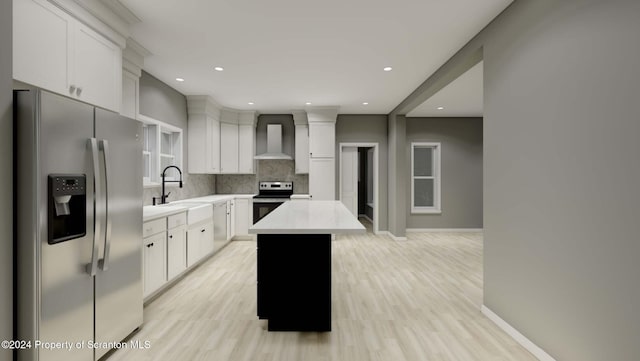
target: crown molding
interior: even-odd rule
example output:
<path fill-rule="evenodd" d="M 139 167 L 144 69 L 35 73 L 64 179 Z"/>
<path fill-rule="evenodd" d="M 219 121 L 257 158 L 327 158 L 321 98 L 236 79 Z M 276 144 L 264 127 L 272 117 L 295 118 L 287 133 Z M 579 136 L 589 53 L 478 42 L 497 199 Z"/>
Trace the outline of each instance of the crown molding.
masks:
<path fill-rule="evenodd" d="M 132 38 L 128 38 L 126 41 L 126 48 L 122 51 L 123 59 L 123 68 L 139 77 L 141 76 L 141 72 L 144 66 L 144 59 L 152 53 L 146 49 Z"/>
<path fill-rule="evenodd" d="M 307 107 L 306 110 L 308 121 L 310 123 L 316 123 L 321 122 L 328 123 L 326 122 L 335 123 L 337 119 L 337 115 L 339 110 L 339 106 L 316 106 L 312 107 Z"/>
<path fill-rule="evenodd" d="M 294 121 L 294 125 L 298 126 L 299 125 L 307 125 L 308 123 L 308 119 L 307 112 L 304 110 L 291 110 L 291 112 L 293 116 Z"/>
<path fill-rule="evenodd" d="M 78 20 L 101 34 L 117 44 L 123 49 L 126 45 L 126 40 L 130 34 L 129 24 L 123 19 L 113 12 L 99 0 L 47 0 L 69 14 Z"/>
<path fill-rule="evenodd" d="M 205 95 L 186 95 L 187 101 L 187 107 L 188 115 L 191 116 L 204 115 L 209 116 L 217 120 L 221 120 L 221 112 L 222 108 L 211 96 Z"/>
<path fill-rule="evenodd" d="M 123 4 L 122 4 L 120 0 L 98 0 L 102 3 L 110 10 L 129 25 L 132 25 L 138 23 L 143 21 Z"/>

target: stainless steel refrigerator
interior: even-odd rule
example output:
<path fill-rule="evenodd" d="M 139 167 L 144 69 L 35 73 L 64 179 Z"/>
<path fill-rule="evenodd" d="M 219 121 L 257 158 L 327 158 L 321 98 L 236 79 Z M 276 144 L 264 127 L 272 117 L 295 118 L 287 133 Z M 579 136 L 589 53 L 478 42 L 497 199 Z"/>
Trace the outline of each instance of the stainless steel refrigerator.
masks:
<path fill-rule="evenodd" d="M 32 348 L 17 351 L 18 360 L 51 361 L 55 360 L 80 361 L 97 360 L 109 351 L 109 344 L 119 343 L 143 323 L 142 256 L 142 130 L 139 122 L 106 110 L 37 89 L 14 92 L 15 148 L 16 276 L 16 339 L 32 342 Z M 37 342 L 61 342 L 64 348 L 35 347 Z"/>

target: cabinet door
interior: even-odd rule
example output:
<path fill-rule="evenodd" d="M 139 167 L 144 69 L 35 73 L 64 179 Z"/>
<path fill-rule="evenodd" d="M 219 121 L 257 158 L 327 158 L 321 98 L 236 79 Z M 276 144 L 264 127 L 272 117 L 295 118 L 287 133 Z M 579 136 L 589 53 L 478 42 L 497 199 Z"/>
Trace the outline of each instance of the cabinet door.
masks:
<path fill-rule="evenodd" d="M 309 173 L 309 130 L 307 125 L 295 125 L 295 173 L 300 174 Z"/>
<path fill-rule="evenodd" d="M 201 228 L 197 227 L 193 227 L 188 229 L 187 234 L 187 266 L 190 267 L 197 263 L 203 256 L 202 245 L 203 237 L 200 236 Z"/>
<path fill-rule="evenodd" d="M 201 253 L 201 258 L 210 254 L 214 251 L 214 229 L 213 222 L 209 222 L 200 227 L 199 228 L 201 239 L 201 246 L 202 246 L 201 250 L 202 254 Z"/>
<path fill-rule="evenodd" d="M 144 297 L 146 297 L 158 289 L 166 282 L 165 257 L 165 241 L 166 233 L 163 232 L 144 239 L 143 257 L 144 271 L 144 283 L 143 290 Z"/>
<path fill-rule="evenodd" d="M 47 1 L 41 0 L 21 0 L 13 2 L 13 78 L 20 81 L 69 96 L 70 62 L 69 55 L 70 41 L 73 25 L 73 19 L 67 14 Z"/>
<path fill-rule="evenodd" d="M 221 173 L 238 173 L 238 150 L 239 152 L 238 143 L 238 125 L 224 123 L 220 123 L 220 157 L 221 167 L 220 169 Z"/>
<path fill-rule="evenodd" d="M 207 140 L 210 133 L 210 127 L 207 123 L 208 120 L 206 116 L 202 115 L 190 115 L 188 119 L 188 124 L 187 128 L 188 136 L 188 173 L 211 173 L 211 162 L 210 164 L 211 151 L 209 150 L 210 144 Z"/>
<path fill-rule="evenodd" d="M 207 135 L 206 139 L 207 155 L 207 160 L 209 173 L 215 174 L 220 173 L 221 147 L 220 138 L 221 133 L 220 122 L 216 119 L 207 116 Z"/>
<path fill-rule="evenodd" d="M 73 50 L 73 60 L 74 66 L 73 83 L 76 87 L 76 97 L 81 100 L 108 109 L 119 112 L 121 107 L 122 75 L 122 57 L 120 47 L 85 25 L 77 22 Z"/>
<path fill-rule="evenodd" d="M 335 200 L 335 162 L 333 158 L 310 158 L 309 183 L 309 193 L 313 200 Z"/>
<path fill-rule="evenodd" d="M 120 114 L 124 115 L 132 119 L 136 119 L 138 113 L 139 99 L 139 78 L 135 75 L 127 71 L 123 70 L 122 85 L 122 105 Z"/>
<path fill-rule="evenodd" d="M 255 127 L 251 125 L 238 125 L 238 141 L 239 145 L 238 162 L 238 173 L 245 174 L 250 174 L 254 173 L 254 166 L 255 162 L 254 158 L 255 154 Z"/>
<path fill-rule="evenodd" d="M 235 199 L 235 236 L 249 236 L 248 229 L 251 222 L 250 205 L 249 207 L 250 199 Z"/>
<path fill-rule="evenodd" d="M 167 278 L 169 281 L 184 271 L 187 267 L 187 256 L 186 251 L 187 247 L 186 242 L 186 227 L 183 226 L 171 229 L 167 233 Z"/>
<path fill-rule="evenodd" d="M 230 241 L 235 235 L 236 234 L 235 229 L 235 219 L 236 205 L 236 201 L 235 199 L 227 202 L 227 241 Z"/>
<path fill-rule="evenodd" d="M 309 149 L 310 157 L 323 158 L 335 158 L 335 123 L 309 123 Z"/>

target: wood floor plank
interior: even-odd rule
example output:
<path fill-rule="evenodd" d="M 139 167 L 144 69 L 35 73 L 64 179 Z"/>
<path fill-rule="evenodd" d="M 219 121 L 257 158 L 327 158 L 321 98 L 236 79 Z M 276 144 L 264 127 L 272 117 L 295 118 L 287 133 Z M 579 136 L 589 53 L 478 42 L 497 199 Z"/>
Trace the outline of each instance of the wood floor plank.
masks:
<path fill-rule="evenodd" d="M 267 332 L 267 322 L 256 318 L 256 241 L 234 241 L 145 307 L 143 328 L 131 338 L 151 342 L 151 348 L 146 350 L 122 349 L 112 353 L 108 361 L 133 360 L 171 361 L 176 360 L 280 361 L 443 360 L 536 360 L 533 356 L 480 313 L 482 299 L 482 233 L 410 233 L 407 241 L 396 242 L 387 237 L 372 234 L 370 224 L 366 224 L 369 233 L 358 235 L 338 235 L 332 246 L 332 333 Z"/>

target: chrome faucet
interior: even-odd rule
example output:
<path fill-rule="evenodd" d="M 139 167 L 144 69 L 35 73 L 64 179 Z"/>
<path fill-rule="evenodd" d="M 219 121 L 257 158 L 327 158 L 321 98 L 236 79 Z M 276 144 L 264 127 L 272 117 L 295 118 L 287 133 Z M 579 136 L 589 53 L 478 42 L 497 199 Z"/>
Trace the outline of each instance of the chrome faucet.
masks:
<path fill-rule="evenodd" d="M 170 165 L 166 167 L 165 167 L 161 175 L 162 181 L 162 186 L 161 197 L 153 197 L 153 205 L 156 205 L 156 199 L 158 199 L 159 198 L 160 202 L 159 204 L 166 204 L 167 202 L 167 197 L 168 197 L 170 193 L 169 191 L 169 194 L 165 194 L 165 183 L 179 183 L 179 187 L 182 188 L 183 186 L 182 172 L 179 167 L 178 167 L 174 165 Z M 165 175 L 166 171 L 170 168 L 174 168 L 178 171 L 180 175 L 180 179 L 177 181 L 174 180 L 170 181 L 165 179 Z"/>

